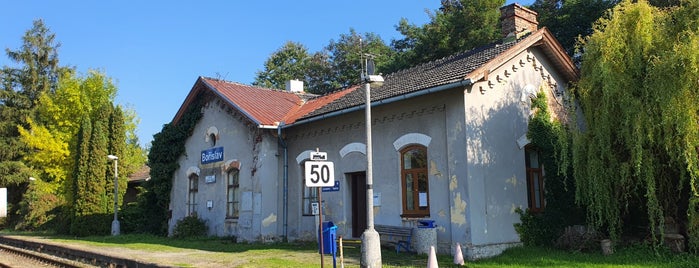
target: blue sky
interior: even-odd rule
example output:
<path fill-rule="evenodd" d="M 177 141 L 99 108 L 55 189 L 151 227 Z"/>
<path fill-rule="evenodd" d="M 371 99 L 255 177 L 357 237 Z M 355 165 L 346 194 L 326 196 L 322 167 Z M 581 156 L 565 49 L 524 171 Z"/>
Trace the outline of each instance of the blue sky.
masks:
<path fill-rule="evenodd" d="M 104 72 L 115 81 L 118 88 L 117 102 L 136 111 L 140 120 L 137 131 L 141 144 L 148 144 L 163 125 L 171 121 L 198 76 L 220 77 L 232 81 L 248 84 L 254 80 L 255 73 L 263 68 L 264 60 L 287 41 L 301 42 L 312 52 L 321 50 L 329 41 L 349 32 L 351 27 L 360 33 L 371 32 L 379 34 L 385 42 L 402 37 L 394 28 L 402 17 L 420 26 L 429 20 L 426 10 L 436 10 L 441 1 L 407 0 L 393 0 L 375 1 L 365 0 L 345 1 L 309 0 L 287 1 L 124 1 L 52 1 L 24 0 L 7 2 L 3 6 L 5 11 L 0 18 L 0 46 L 3 50 L 0 66 L 12 65 L 4 53 L 5 47 L 14 50 L 20 48 L 22 35 L 31 28 L 33 20 L 41 18 L 60 42 L 59 55 L 61 65 L 75 66 L 83 74 L 92 68 Z M 518 2 L 528 6 L 533 0 Z"/>

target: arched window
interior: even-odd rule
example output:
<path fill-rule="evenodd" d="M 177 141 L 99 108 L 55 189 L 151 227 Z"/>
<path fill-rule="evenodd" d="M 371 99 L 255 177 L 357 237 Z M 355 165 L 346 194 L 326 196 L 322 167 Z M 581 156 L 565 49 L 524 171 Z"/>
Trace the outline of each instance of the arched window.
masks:
<path fill-rule="evenodd" d="M 402 217 L 427 217 L 430 215 L 429 204 L 429 186 L 427 170 L 427 147 L 420 145 L 414 145 L 407 147 L 400 151 L 401 157 L 401 173 L 403 212 Z"/>
<path fill-rule="evenodd" d="M 188 206 L 188 215 L 196 215 L 196 195 L 198 191 L 198 185 L 199 177 L 196 173 L 192 173 L 189 177 L 189 185 Z"/>

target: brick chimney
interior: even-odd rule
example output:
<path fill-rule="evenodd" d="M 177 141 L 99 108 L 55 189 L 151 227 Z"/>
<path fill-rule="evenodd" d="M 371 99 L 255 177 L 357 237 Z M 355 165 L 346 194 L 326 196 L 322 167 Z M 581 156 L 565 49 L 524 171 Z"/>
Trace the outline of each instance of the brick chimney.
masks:
<path fill-rule="evenodd" d="M 537 13 L 516 3 L 515 3 L 501 7 L 500 10 L 501 31 L 504 38 L 511 34 L 516 37 L 518 37 L 523 33 L 530 32 L 534 32 L 538 30 Z"/>

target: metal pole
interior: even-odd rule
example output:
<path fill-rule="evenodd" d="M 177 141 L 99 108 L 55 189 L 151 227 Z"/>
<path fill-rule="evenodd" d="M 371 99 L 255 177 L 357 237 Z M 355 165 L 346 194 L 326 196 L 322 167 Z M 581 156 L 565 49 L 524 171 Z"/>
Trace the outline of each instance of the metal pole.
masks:
<path fill-rule="evenodd" d="M 366 116 L 366 146 L 367 168 L 366 172 L 367 202 L 367 228 L 362 235 L 362 244 L 361 267 L 381 267 L 382 265 L 380 243 L 380 238 L 378 233 L 374 228 L 373 201 L 373 169 L 372 164 L 373 158 L 372 153 L 371 110 L 370 89 L 370 85 L 367 81 L 364 86 L 365 90 Z"/>
<path fill-rule="evenodd" d="M 120 224 L 118 220 L 118 166 L 118 159 L 114 159 L 114 218 L 112 224 L 112 235 L 115 236 L 120 234 Z"/>
<path fill-rule="evenodd" d="M 319 244 L 321 259 L 321 268 L 325 267 L 324 266 L 324 244 L 323 246 L 324 241 L 323 232 L 324 232 L 322 223 L 323 219 L 323 210 L 322 205 L 321 188 L 316 186 L 318 199 L 319 209 L 319 231 L 320 229 L 319 238 Z"/>

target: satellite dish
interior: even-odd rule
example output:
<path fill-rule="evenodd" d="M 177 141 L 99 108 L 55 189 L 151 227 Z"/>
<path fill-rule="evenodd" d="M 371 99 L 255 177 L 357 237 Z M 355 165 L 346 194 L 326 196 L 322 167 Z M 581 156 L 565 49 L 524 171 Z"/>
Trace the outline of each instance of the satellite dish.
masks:
<path fill-rule="evenodd" d="M 375 73 L 375 65 L 373 60 L 371 59 L 367 59 L 367 67 L 366 65 L 367 71 L 367 75 L 374 75 Z"/>

